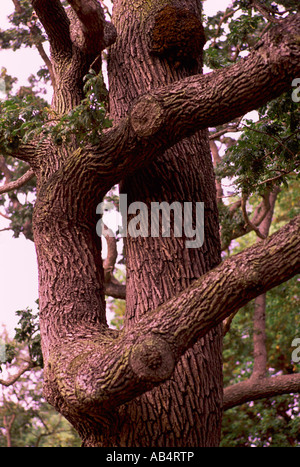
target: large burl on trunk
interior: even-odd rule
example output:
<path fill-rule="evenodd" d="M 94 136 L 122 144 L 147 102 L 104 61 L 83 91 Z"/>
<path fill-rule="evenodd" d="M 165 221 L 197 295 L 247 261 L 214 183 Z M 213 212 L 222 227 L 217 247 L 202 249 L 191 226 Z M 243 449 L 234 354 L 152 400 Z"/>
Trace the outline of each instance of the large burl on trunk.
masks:
<path fill-rule="evenodd" d="M 50 139 L 23 146 L 15 156 L 28 162 L 37 176 L 37 195 L 33 223 L 39 271 L 40 322 L 45 369 L 44 393 L 48 401 L 73 424 L 86 446 L 215 446 L 219 444 L 222 410 L 222 321 L 248 301 L 293 276 L 299 269 L 299 217 L 268 239 L 221 264 L 218 216 L 213 169 L 208 141 L 207 128 L 230 120 L 264 103 L 285 91 L 300 70 L 299 15 L 284 20 L 267 33 L 249 57 L 232 66 L 207 75 L 201 75 L 203 46 L 205 42 L 199 2 L 195 0 L 168 1 L 114 0 L 112 24 L 106 22 L 100 2 L 72 0 L 66 10 L 58 0 L 32 0 L 32 5 L 44 26 L 51 45 L 51 74 L 54 91 L 53 109 L 60 114 L 68 112 L 82 100 L 83 79 L 92 64 L 97 72 L 101 66 L 101 51 L 110 46 L 108 64 L 110 105 L 113 127 L 104 131 L 97 144 L 78 147 L 75 142 L 57 145 Z M 204 202 L 204 244 L 198 248 L 186 248 L 186 237 L 177 237 L 171 224 L 171 237 L 127 237 L 125 241 L 127 276 L 125 326 L 119 333 L 107 326 L 105 310 L 105 289 L 100 240 L 96 233 L 96 208 L 110 188 L 120 182 L 122 192 L 127 194 L 129 203 L 140 201 L 150 207 L 150 202 Z"/>

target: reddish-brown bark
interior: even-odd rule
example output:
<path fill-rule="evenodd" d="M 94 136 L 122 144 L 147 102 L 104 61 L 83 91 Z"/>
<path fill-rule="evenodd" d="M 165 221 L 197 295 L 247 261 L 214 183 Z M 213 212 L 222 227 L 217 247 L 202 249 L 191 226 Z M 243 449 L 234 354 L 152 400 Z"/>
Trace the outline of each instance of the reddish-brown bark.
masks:
<path fill-rule="evenodd" d="M 56 146 L 50 139 L 21 148 L 16 156 L 28 162 L 37 176 L 37 198 L 33 221 L 39 273 L 40 322 L 45 369 L 45 393 L 47 400 L 75 426 L 86 446 L 181 446 L 210 446 L 218 444 L 222 409 L 221 352 L 221 321 L 249 300 L 293 276 L 299 269 L 299 218 L 293 221 L 272 237 L 220 265 L 220 247 L 215 185 L 206 128 L 226 122 L 268 101 L 288 89 L 291 81 L 300 72 L 299 15 L 286 19 L 265 35 L 249 57 L 232 66 L 205 76 L 201 75 L 201 56 L 199 52 L 204 42 L 198 2 L 191 0 L 168 2 L 156 2 L 115 0 L 113 19 L 117 32 L 105 23 L 99 3 L 94 0 L 69 2 L 74 9 L 65 10 L 59 0 L 31 0 L 48 35 L 51 47 L 54 88 L 53 108 L 62 115 L 79 103 L 82 97 L 82 80 L 92 62 L 100 63 L 99 52 L 116 39 L 109 60 L 111 114 L 114 118 L 114 127 L 104 132 L 97 146 L 80 148 L 73 144 Z M 106 321 L 104 293 L 105 289 L 100 240 L 96 233 L 96 207 L 110 187 L 121 181 L 129 201 L 201 201 L 205 203 L 205 243 L 200 249 L 186 249 L 182 238 L 128 238 L 126 244 L 127 278 L 127 306 L 124 330 L 119 333 L 108 328 Z M 172 12 L 178 17 L 181 33 L 179 42 L 198 27 L 196 40 L 188 54 L 176 52 L 172 46 L 162 50 L 157 45 L 162 20 L 173 21 Z M 96 14 L 89 29 L 91 10 Z M 99 36 L 98 45 L 92 43 Z"/>

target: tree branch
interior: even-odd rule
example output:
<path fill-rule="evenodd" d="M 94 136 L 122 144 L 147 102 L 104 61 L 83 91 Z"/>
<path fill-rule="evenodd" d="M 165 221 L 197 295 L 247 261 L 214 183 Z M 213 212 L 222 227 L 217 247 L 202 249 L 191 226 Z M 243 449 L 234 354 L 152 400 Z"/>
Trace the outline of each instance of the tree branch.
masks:
<path fill-rule="evenodd" d="M 104 237 L 106 241 L 107 245 L 107 256 L 105 260 L 103 260 L 104 278 L 105 282 L 110 282 L 117 258 L 118 252 L 117 253 L 116 239 L 112 230 L 108 228 L 104 223 L 103 225 L 102 234 Z"/>
<path fill-rule="evenodd" d="M 72 45 L 70 34 L 70 22 L 64 8 L 59 0 L 31 0 L 32 5 L 36 13 L 44 27 L 49 40 L 52 52 L 55 54 L 63 52 L 71 53 Z"/>
<path fill-rule="evenodd" d="M 256 9 L 261 13 L 264 18 L 273 23 L 278 23 L 280 20 L 273 15 L 278 14 L 279 14 L 276 10 L 266 7 L 268 6 L 263 5 L 258 1 L 260 0 L 252 0 L 252 4 L 254 7 Z"/>
<path fill-rule="evenodd" d="M 257 108 L 291 88 L 292 79 L 300 74 L 300 13 L 282 21 L 265 34 L 260 42 L 247 57 L 233 65 L 205 75 L 194 75 L 162 88 L 154 89 L 150 93 L 139 98 L 134 104 L 128 116 L 104 134 L 100 140 L 98 149 L 93 147 L 94 156 L 89 152 L 85 162 L 86 166 L 90 165 L 92 171 L 95 175 L 95 167 L 98 166 L 98 174 L 107 189 L 119 182 L 125 172 L 132 172 L 144 166 L 174 144 L 200 130 L 221 125 Z M 82 172 L 82 159 L 77 171 Z"/>
<path fill-rule="evenodd" d="M 251 380 L 251 377 L 249 380 L 230 386 L 224 390 L 224 411 L 229 409 L 247 402 L 258 400 L 263 398 L 274 397 L 279 395 L 295 393 L 300 393 L 300 374 L 275 376 L 267 378 Z"/>
<path fill-rule="evenodd" d="M 221 162 L 221 158 L 219 154 L 219 150 L 216 143 L 213 139 L 211 139 L 209 140 L 210 148 L 213 160 L 213 165 L 215 169 L 219 163 Z M 216 184 L 216 188 L 218 201 L 220 204 L 222 201 L 223 191 L 222 187 L 221 182 L 216 179 L 215 184 Z"/>
<path fill-rule="evenodd" d="M 258 228 L 270 211 L 270 207 L 268 199 L 269 195 L 269 190 L 266 191 L 263 197 L 263 200 L 255 209 L 251 220 L 249 220 L 248 214 L 245 215 L 246 210 L 245 203 L 245 198 L 242 202 L 242 199 L 241 199 L 232 204 L 229 208 L 229 210 L 232 217 L 238 209 L 243 205 L 243 216 L 246 223 L 242 222 L 236 226 L 230 237 L 225 239 L 227 240 L 221 244 L 222 251 L 226 250 L 229 246 L 232 240 L 239 238 L 245 235 L 253 230 L 259 232 Z"/>
<path fill-rule="evenodd" d="M 266 295 L 265 293 L 255 298 L 254 306 L 253 325 L 253 370 L 251 378 L 256 379 L 265 377 L 267 369 L 267 360 L 266 337 Z M 280 190 L 279 187 L 275 187 L 272 193 L 267 193 L 269 209 L 260 226 L 260 231 L 264 237 L 268 237 L 273 215 L 277 196 Z M 257 238 L 258 243 L 261 238 Z"/>
<path fill-rule="evenodd" d="M 38 29 L 35 23 L 35 21 L 31 21 L 26 25 L 28 25 L 33 41 L 40 55 L 48 69 L 53 87 L 55 84 L 55 79 L 51 61 L 46 53 L 42 43 L 42 38 L 38 31 Z M 13 0 L 16 12 L 19 14 L 23 14 L 24 13 L 24 9 L 21 4 L 19 0 Z"/>
<path fill-rule="evenodd" d="M 245 228 L 247 228 L 248 227 L 250 231 L 253 230 L 254 230 L 257 235 L 260 239 L 265 239 L 266 237 L 265 235 L 261 233 L 259 227 L 251 221 L 250 220 L 247 213 L 246 208 L 247 195 L 243 195 L 242 197 L 241 204 L 242 211 L 245 222 Z M 268 212 L 268 208 L 266 208 L 264 212 L 264 216 Z M 266 197 L 264 200 L 265 201 Z"/>
<path fill-rule="evenodd" d="M 30 168 L 26 173 L 17 180 L 6 184 L 4 186 L 0 186 L 0 194 L 3 194 L 12 191 L 21 187 L 31 180 L 35 175 L 34 171 Z"/>
<path fill-rule="evenodd" d="M 85 39 L 85 49 L 91 54 L 100 54 L 105 48 L 113 43 L 116 39 L 116 31 L 112 23 L 106 21 L 104 11 L 100 3 L 96 0 L 69 0 L 68 2 L 76 14 L 81 24 L 81 28 Z"/>
<path fill-rule="evenodd" d="M 105 295 L 118 299 L 122 299 L 125 300 L 126 298 L 126 285 L 119 283 L 120 282 L 116 283 L 111 281 L 109 282 L 104 284 Z"/>
<path fill-rule="evenodd" d="M 128 401 L 170 378 L 176 363 L 182 354 L 211 329 L 255 297 L 291 278 L 300 271 L 300 215 L 273 235 L 238 254 L 227 259 L 220 265 L 203 276 L 183 292 L 148 314 L 144 315 L 134 326 L 114 334 L 112 330 L 103 331 L 93 330 L 96 336 L 78 340 L 68 337 L 56 347 L 52 348 L 45 374 L 46 379 L 56 380 L 61 394 L 66 401 L 81 410 L 94 412 L 95 406 L 100 410 L 109 410 Z M 84 355 L 84 359 L 73 356 Z"/>
<path fill-rule="evenodd" d="M 6 387 L 8 387 L 12 385 L 26 372 L 30 370 L 35 367 L 35 364 L 31 362 L 30 361 L 27 365 L 20 369 L 19 370 L 15 375 L 11 376 L 8 380 L 4 380 L 0 379 L 0 385 L 2 385 Z"/>
<path fill-rule="evenodd" d="M 126 299 L 126 286 L 122 284 L 114 277 L 113 273 L 118 254 L 117 249 L 117 242 L 115 237 L 113 231 L 103 224 L 102 234 L 106 240 L 107 244 L 107 256 L 105 260 L 103 260 L 104 278 L 104 282 L 105 294 L 112 297 L 120 299 Z"/>

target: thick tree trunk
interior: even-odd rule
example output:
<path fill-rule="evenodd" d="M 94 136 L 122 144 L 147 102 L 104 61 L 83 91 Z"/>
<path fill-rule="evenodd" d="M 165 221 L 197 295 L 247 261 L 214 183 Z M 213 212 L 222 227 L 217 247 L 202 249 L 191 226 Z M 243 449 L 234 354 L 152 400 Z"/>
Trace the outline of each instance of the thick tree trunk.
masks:
<path fill-rule="evenodd" d="M 295 275 L 299 270 L 299 217 L 269 239 L 220 265 L 220 241 L 213 170 L 205 127 L 224 122 L 258 106 L 287 89 L 287 78 L 293 78 L 299 67 L 297 37 L 299 16 L 289 20 L 265 35 L 259 47 L 246 60 L 207 76 L 189 76 L 200 72 L 202 47 L 204 41 L 198 2 L 191 0 L 156 2 L 114 0 L 114 21 L 118 30 L 118 40 L 111 51 L 109 68 L 111 112 L 115 120 L 113 128 L 103 132 L 98 145 L 77 148 L 75 144 L 55 145 L 50 138 L 30 143 L 18 149 L 17 157 L 28 162 L 37 177 L 37 195 L 33 223 L 39 270 L 40 322 L 44 362 L 44 392 L 48 401 L 73 424 L 86 446 L 208 446 L 218 445 L 222 408 L 221 321 L 253 298 Z M 178 238 L 171 228 L 171 238 L 126 238 L 127 280 L 127 310 L 124 330 L 117 332 L 108 328 L 105 314 L 104 283 L 100 241 L 96 234 L 96 207 L 108 190 L 121 180 L 129 201 L 156 202 L 203 202 L 205 206 L 204 243 L 200 249 L 186 248 L 186 237 Z M 95 0 L 68 0 L 73 10 L 64 9 L 59 0 L 32 0 L 33 5 L 48 34 L 51 48 L 54 85 L 53 107 L 58 112 L 67 112 L 81 100 L 83 77 L 92 63 L 100 64 L 101 51 L 114 42 L 116 35 L 113 27 L 106 24 L 100 3 Z"/>
<path fill-rule="evenodd" d="M 174 146 L 146 168 L 126 178 L 122 184 L 122 192 L 127 194 L 129 203 L 140 201 L 150 207 L 151 202 L 194 202 L 201 201 L 205 203 L 205 239 L 202 248 L 185 248 L 186 239 L 174 237 L 174 230 L 169 238 L 134 237 L 129 236 L 125 239 L 127 276 L 126 327 L 130 327 L 144 314 L 151 311 L 184 289 L 203 274 L 220 262 L 219 230 L 213 169 L 206 130 Z M 118 433 L 109 443 L 127 446 L 214 446 L 219 444 L 222 407 L 222 331 L 218 326 L 183 356 L 170 380 L 123 407 L 120 412 L 120 424 Z M 109 63 L 110 103 L 113 120 L 118 120 L 125 115 L 135 98 L 153 88 L 168 84 L 201 71 L 201 55 L 199 49 L 197 59 L 185 60 L 170 55 L 173 50 L 165 50 L 161 57 L 150 53 L 152 35 L 158 26 L 165 35 L 165 43 L 183 40 L 189 33 L 189 27 L 194 26 L 194 37 L 203 37 L 200 12 L 192 0 L 170 6 L 170 2 L 157 2 L 150 11 L 147 2 L 134 2 L 122 10 L 123 2 L 115 2 L 113 19 L 118 33 L 118 40 L 111 50 Z M 195 48 L 203 44 L 189 44 Z M 195 50 L 189 50 L 192 57 Z M 149 215 L 149 229 L 152 222 Z M 181 45 L 186 47 L 188 42 Z"/>

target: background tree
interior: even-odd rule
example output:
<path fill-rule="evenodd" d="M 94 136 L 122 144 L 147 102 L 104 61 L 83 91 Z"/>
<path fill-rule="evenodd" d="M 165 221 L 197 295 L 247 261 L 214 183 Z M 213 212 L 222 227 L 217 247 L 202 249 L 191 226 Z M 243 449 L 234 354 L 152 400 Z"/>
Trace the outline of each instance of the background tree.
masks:
<path fill-rule="evenodd" d="M 42 24 L 50 42 L 51 60 L 45 57 L 54 90 L 54 98 L 50 109 L 36 107 L 30 115 L 26 114 L 30 102 L 13 102 L 9 98 L 2 106 L 2 151 L 5 158 L 14 156 L 30 165 L 26 178 L 36 175 L 38 192 L 32 221 L 40 275 L 40 321 L 45 373 L 45 393 L 47 400 L 74 425 L 86 446 L 110 445 L 209 446 L 219 444 L 223 400 L 221 348 L 223 332 L 222 321 L 255 297 L 299 273 L 298 216 L 271 237 L 221 263 L 217 198 L 207 128 L 212 127 L 224 134 L 228 129 L 220 126 L 266 104 L 270 100 L 290 90 L 292 80 L 299 74 L 299 16 L 296 3 L 289 2 L 284 13 L 274 6 L 257 2 L 238 2 L 214 23 L 217 28 L 211 51 L 206 52 L 212 64 L 219 61 L 218 42 L 223 24 L 239 9 L 246 13 L 236 20 L 243 35 L 237 38 L 237 28 L 232 21 L 231 39 L 225 47 L 231 55 L 214 74 L 201 75 L 202 51 L 205 39 L 201 21 L 201 4 L 196 1 L 158 3 L 115 1 L 112 19 L 115 27 L 106 22 L 99 2 L 69 2 L 70 8 L 58 1 L 35 0 L 31 2 L 36 14 L 26 26 L 40 48 L 43 41 Z M 205 205 L 205 242 L 201 249 L 185 249 L 185 238 L 144 237 L 125 239 L 126 276 L 126 313 L 123 331 L 116 332 L 107 328 L 104 301 L 105 283 L 100 244 L 95 231 L 97 205 L 112 186 L 120 182 L 129 202 L 141 201 L 150 206 L 151 201 L 203 201 Z M 231 211 L 223 207 L 226 218 L 240 206 L 245 232 L 253 229 L 261 239 L 260 225 L 270 211 L 270 199 L 277 181 L 297 167 L 289 165 L 279 149 L 295 156 L 297 149 L 286 147 L 296 134 L 290 122 L 285 122 L 276 138 L 278 153 L 272 168 L 267 164 L 270 154 L 250 154 L 244 141 L 240 182 L 241 198 Z M 246 207 L 255 182 L 249 176 L 254 167 L 263 178 L 256 183 L 269 189 L 258 192 L 262 199 L 251 219 Z M 106 95 L 101 73 L 101 52 L 110 45 L 108 66 L 110 117 L 114 122 L 112 128 L 105 112 L 107 104 L 101 104 Z M 298 374 L 263 382 L 286 392 L 299 392 Z M 248 34 L 256 28 L 263 34 L 245 60 L 239 56 L 246 48 Z M 232 149 L 228 164 L 233 167 L 238 154 Z M 25 4 L 16 1 L 16 13 L 23 15 Z M 2 192 L 23 184 L 24 178 L 16 184 L 7 183 Z M 263 385 L 258 397 L 271 394 Z M 231 401 L 225 390 L 225 406 Z"/>
<path fill-rule="evenodd" d="M 41 356 L 36 318 L 30 310 L 19 312 L 20 320 L 14 341 L 8 337 L 7 333 L 3 333 L 1 341 L 6 343 L 6 362 L 1 364 L 0 369 L 0 447 L 6 447 L 57 447 L 80 446 L 80 441 L 75 431 L 62 416 L 55 411 L 45 400 L 42 395 L 42 365 Z"/>

